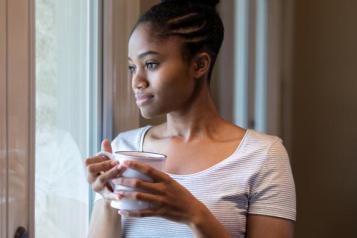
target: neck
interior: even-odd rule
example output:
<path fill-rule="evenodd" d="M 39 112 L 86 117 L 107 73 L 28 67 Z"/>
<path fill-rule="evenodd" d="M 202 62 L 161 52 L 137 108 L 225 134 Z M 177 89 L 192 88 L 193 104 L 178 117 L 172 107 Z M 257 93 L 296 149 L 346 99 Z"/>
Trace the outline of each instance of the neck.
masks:
<path fill-rule="evenodd" d="M 166 128 L 167 136 L 176 136 L 183 137 L 183 141 L 190 141 L 203 136 L 210 136 L 215 130 L 219 122 L 223 122 L 223 119 L 219 115 L 213 101 L 208 85 L 206 83 L 200 88 L 198 93 L 189 105 L 184 107 L 186 109 L 173 112 L 167 113 L 167 119 Z"/>

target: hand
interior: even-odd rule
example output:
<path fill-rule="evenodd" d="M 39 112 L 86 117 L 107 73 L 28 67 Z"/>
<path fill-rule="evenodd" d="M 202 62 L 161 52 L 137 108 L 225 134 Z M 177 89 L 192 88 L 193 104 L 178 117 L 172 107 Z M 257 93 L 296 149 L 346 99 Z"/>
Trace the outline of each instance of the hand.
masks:
<path fill-rule="evenodd" d="M 117 200 L 118 196 L 113 193 L 113 189 L 110 183 L 111 180 L 120 176 L 125 171 L 125 166 L 119 165 L 119 161 L 111 160 L 107 157 L 103 155 L 99 155 L 101 156 L 96 156 L 85 159 L 85 163 L 87 170 L 87 181 L 91 184 L 92 188 L 95 192 L 100 193 L 105 199 L 110 200 Z M 101 144 L 102 150 L 107 152 L 112 153 L 112 150 L 109 139 L 105 139 Z"/>
<path fill-rule="evenodd" d="M 195 223 L 197 219 L 203 219 L 210 211 L 185 188 L 166 174 L 149 166 L 136 161 L 124 161 L 125 165 L 129 168 L 134 169 L 152 178 L 154 182 L 147 182 L 139 179 L 122 177 L 111 181 L 115 184 L 131 187 L 143 190 L 146 192 L 130 191 L 121 191 L 118 193 L 119 199 L 126 198 L 134 200 L 139 200 L 148 202 L 151 204 L 150 208 L 136 211 L 129 211 L 121 210 L 118 212 L 122 215 L 132 217 L 136 217 L 159 216 L 174 221 L 191 225 Z"/>

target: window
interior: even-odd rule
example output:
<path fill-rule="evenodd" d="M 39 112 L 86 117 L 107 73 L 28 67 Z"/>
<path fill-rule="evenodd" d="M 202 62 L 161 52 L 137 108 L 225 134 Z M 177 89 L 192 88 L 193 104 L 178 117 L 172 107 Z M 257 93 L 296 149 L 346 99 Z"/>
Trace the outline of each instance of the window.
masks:
<path fill-rule="evenodd" d="M 88 226 L 91 194 L 86 179 L 83 160 L 98 150 L 100 134 L 100 100 L 99 93 L 100 86 L 98 77 L 98 32 L 99 10 L 98 1 L 76 0 L 36 0 L 36 140 L 35 199 L 35 233 L 38 238 L 45 237 L 72 238 L 85 237 Z"/>

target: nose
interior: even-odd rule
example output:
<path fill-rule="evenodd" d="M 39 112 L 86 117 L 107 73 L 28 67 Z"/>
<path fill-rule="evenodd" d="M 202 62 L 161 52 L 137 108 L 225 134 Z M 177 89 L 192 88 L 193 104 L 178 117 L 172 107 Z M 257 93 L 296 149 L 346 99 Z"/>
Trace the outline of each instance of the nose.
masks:
<path fill-rule="evenodd" d="M 139 73 L 134 74 L 132 77 L 132 88 L 135 89 L 142 89 L 147 88 L 149 84 L 147 78 L 146 80 L 146 76 L 141 73 L 137 72 Z"/>

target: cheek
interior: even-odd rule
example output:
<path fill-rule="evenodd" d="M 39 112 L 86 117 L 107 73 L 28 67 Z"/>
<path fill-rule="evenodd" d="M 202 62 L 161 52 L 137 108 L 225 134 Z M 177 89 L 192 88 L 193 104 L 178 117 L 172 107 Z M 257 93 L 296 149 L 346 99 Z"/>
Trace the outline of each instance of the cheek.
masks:
<path fill-rule="evenodd" d="M 154 118 L 159 115 L 165 114 L 174 111 L 182 109 L 187 104 L 191 97 L 193 90 L 181 83 L 177 83 L 177 81 L 169 80 L 161 80 L 159 84 L 153 85 L 153 89 L 156 95 L 156 98 L 154 102 L 151 106 L 145 107 L 140 108 L 141 114 L 143 117 L 149 119 Z"/>
<path fill-rule="evenodd" d="M 176 101 L 177 98 L 182 98 L 191 93 L 192 89 L 191 80 L 189 80 L 189 77 L 186 72 L 182 71 L 170 71 L 165 74 L 161 74 L 157 80 L 157 85 L 155 85 L 160 93 L 161 96 L 165 96 L 165 98 L 170 97 L 174 100 Z"/>
<path fill-rule="evenodd" d="M 172 62 L 165 67 L 163 67 L 161 71 L 157 73 L 157 77 L 159 78 L 158 82 L 161 82 L 163 87 L 174 87 L 178 89 L 180 88 L 187 87 L 192 80 L 190 78 L 189 70 L 188 69 L 183 63 L 179 61 L 180 62 L 174 61 L 176 62 Z"/>
<path fill-rule="evenodd" d="M 177 80 L 176 82 L 169 85 L 167 85 L 166 90 L 162 92 L 159 99 L 160 103 L 160 108 L 167 113 L 168 112 L 179 110 L 188 105 L 189 101 L 190 101 L 193 90 L 192 89 L 188 83 L 184 82 L 177 83 Z"/>

